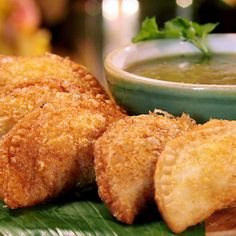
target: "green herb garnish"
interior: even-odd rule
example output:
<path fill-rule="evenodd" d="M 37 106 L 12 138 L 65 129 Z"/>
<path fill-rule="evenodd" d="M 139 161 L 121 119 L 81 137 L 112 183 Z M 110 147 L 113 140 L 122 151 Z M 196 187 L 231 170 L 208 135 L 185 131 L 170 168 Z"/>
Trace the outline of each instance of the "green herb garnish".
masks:
<path fill-rule="evenodd" d="M 141 28 L 139 32 L 132 40 L 134 43 L 147 40 L 163 38 L 178 38 L 184 41 L 188 41 L 194 45 L 202 52 L 204 56 L 208 57 L 210 56 L 210 52 L 205 43 L 204 40 L 209 33 L 214 30 L 218 23 L 210 23 L 201 25 L 197 23 L 184 18 L 178 17 L 175 18 L 166 22 L 163 29 L 159 29 L 159 28 L 154 17 L 150 18 L 146 18 L 143 22 Z"/>

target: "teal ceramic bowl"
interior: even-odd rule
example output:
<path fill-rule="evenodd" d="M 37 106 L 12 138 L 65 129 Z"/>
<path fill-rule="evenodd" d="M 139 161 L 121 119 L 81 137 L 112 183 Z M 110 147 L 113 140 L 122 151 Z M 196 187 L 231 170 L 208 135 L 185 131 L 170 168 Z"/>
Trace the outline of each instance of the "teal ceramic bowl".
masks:
<path fill-rule="evenodd" d="M 199 122 L 205 122 L 211 118 L 230 119 L 236 119 L 236 85 L 212 85 L 200 84 L 180 83 L 164 81 L 138 76 L 125 71 L 128 65 L 142 61 L 154 58 L 198 53 L 198 50 L 188 43 L 177 40 L 169 40 L 164 39 L 142 42 L 137 44 L 133 44 L 118 49 L 110 53 L 105 59 L 104 65 L 108 87 L 113 97 L 117 103 L 126 109 L 130 115 L 146 113 L 152 111 L 156 108 L 164 110 L 174 115 L 180 115 L 183 113 L 187 113 Z M 236 53 L 236 34 L 212 34 L 207 39 L 208 46 L 212 52 L 219 53 Z"/>

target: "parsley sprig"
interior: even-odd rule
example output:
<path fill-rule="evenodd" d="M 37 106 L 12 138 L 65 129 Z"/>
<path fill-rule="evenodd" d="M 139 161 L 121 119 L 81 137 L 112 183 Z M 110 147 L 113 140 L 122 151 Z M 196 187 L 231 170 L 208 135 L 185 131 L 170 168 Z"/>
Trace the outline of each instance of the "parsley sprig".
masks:
<path fill-rule="evenodd" d="M 209 57 L 211 54 L 205 43 L 205 39 L 208 34 L 214 30 L 218 23 L 209 23 L 201 25 L 195 22 L 193 22 L 185 18 L 177 17 L 164 23 L 164 29 L 159 29 L 159 28 L 154 17 L 151 18 L 146 18 L 143 22 L 141 28 L 139 32 L 132 40 L 134 43 L 147 40 L 163 38 L 177 38 L 191 43 L 197 47 L 203 54 L 204 56 Z"/>

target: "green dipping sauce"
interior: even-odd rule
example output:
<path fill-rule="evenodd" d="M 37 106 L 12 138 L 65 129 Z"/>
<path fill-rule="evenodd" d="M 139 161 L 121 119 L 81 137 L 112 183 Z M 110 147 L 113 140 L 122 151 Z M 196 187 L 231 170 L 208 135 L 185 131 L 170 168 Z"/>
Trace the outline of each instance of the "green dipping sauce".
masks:
<path fill-rule="evenodd" d="M 176 82 L 188 83 L 201 84 L 207 84 L 230 85 L 236 85 L 236 54 L 215 54 L 209 59 L 204 59 L 199 55 L 195 55 L 179 56 L 159 58 L 145 61 L 130 65 L 126 69 L 126 71 L 133 73 L 137 75 L 155 79 Z"/>

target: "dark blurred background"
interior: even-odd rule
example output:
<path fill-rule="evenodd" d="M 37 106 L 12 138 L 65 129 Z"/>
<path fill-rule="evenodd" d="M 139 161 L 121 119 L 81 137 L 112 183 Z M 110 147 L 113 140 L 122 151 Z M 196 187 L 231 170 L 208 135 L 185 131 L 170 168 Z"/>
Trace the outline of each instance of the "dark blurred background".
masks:
<path fill-rule="evenodd" d="M 165 21 L 177 16 L 185 17 L 200 23 L 215 22 L 220 23 L 214 31 L 220 33 L 236 32 L 236 0 L 55 0 L 51 1 L 41 0 L 0 0 L 0 53 L 4 54 L 27 55 L 43 54 L 47 50 L 65 56 L 69 56 L 74 60 L 87 66 L 100 80 L 103 84 L 103 58 L 113 49 L 131 42 L 131 38 L 136 34 L 142 21 L 146 17 L 155 16 L 159 25 L 162 26 Z"/>

